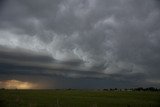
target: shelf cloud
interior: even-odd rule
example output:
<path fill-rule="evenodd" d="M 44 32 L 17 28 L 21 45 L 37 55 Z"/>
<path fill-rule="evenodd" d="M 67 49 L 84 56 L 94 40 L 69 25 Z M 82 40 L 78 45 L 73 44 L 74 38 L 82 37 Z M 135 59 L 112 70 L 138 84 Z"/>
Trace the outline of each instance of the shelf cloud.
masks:
<path fill-rule="evenodd" d="M 0 81 L 14 80 L 35 82 L 40 80 L 37 78 L 42 78 L 43 85 L 47 84 L 46 88 L 86 88 L 125 87 L 148 86 L 152 86 L 159 87 L 160 75 L 160 17 L 160 1 L 156 0 L 143 0 L 139 1 L 131 0 L 1 0 L 0 3 Z M 29 78 L 24 79 L 25 76 Z"/>

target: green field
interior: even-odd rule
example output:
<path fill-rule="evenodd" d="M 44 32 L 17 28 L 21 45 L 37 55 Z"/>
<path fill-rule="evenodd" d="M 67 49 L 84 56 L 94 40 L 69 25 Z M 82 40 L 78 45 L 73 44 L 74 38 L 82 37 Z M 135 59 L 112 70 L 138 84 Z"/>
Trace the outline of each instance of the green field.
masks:
<path fill-rule="evenodd" d="M 0 90 L 0 107 L 160 107 L 160 92 L 144 92 L 132 91 L 128 92 L 126 91 L 103 91 L 83 90 Z"/>

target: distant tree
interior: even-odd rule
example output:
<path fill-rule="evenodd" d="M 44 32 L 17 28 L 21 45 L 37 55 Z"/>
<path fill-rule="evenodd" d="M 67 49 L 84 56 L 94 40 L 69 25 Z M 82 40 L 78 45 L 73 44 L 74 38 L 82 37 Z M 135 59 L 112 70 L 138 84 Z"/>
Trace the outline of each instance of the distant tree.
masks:
<path fill-rule="evenodd" d="M 113 91 L 112 87 L 111 89 L 110 87 L 110 91 Z"/>
<path fill-rule="evenodd" d="M 108 89 L 103 89 L 103 91 L 108 91 Z"/>
<path fill-rule="evenodd" d="M 73 90 L 70 88 L 66 89 L 69 90 Z"/>
<path fill-rule="evenodd" d="M 133 89 L 136 91 L 144 91 L 143 87 L 139 87 L 137 88 Z"/>
<path fill-rule="evenodd" d="M 151 91 L 157 91 L 157 89 L 153 87 L 149 87 L 148 90 Z"/>
<path fill-rule="evenodd" d="M 1 88 L 0 90 L 5 90 L 5 88 Z"/>

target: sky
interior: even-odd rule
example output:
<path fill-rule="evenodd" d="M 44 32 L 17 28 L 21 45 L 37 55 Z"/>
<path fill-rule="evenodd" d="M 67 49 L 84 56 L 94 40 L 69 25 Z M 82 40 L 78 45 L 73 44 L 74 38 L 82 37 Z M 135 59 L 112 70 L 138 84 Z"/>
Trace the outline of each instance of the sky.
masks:
<path fill-rule="evenodd" d="M 73 88 L 88 89 L 115 88 L 146 87 L 152 86 L 160 88 L 160 0 L 0 0 L 0 88 L 14 88 L 25 89 L 36 88 L 41 89 L 54 88 Z"/>

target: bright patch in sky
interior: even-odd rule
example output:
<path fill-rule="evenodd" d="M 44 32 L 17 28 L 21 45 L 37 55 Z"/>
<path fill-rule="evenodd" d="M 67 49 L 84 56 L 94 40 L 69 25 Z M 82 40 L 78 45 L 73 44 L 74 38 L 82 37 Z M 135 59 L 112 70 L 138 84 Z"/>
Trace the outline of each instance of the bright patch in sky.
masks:
<path fill-rule="evenodd" d="M 39 85 L 28 82 L 25 82 L 17 80 L 8 80 L 6 81 L 0 81 L 0 88 L 13 89 L 32 89 L 37 87 Z"/>

